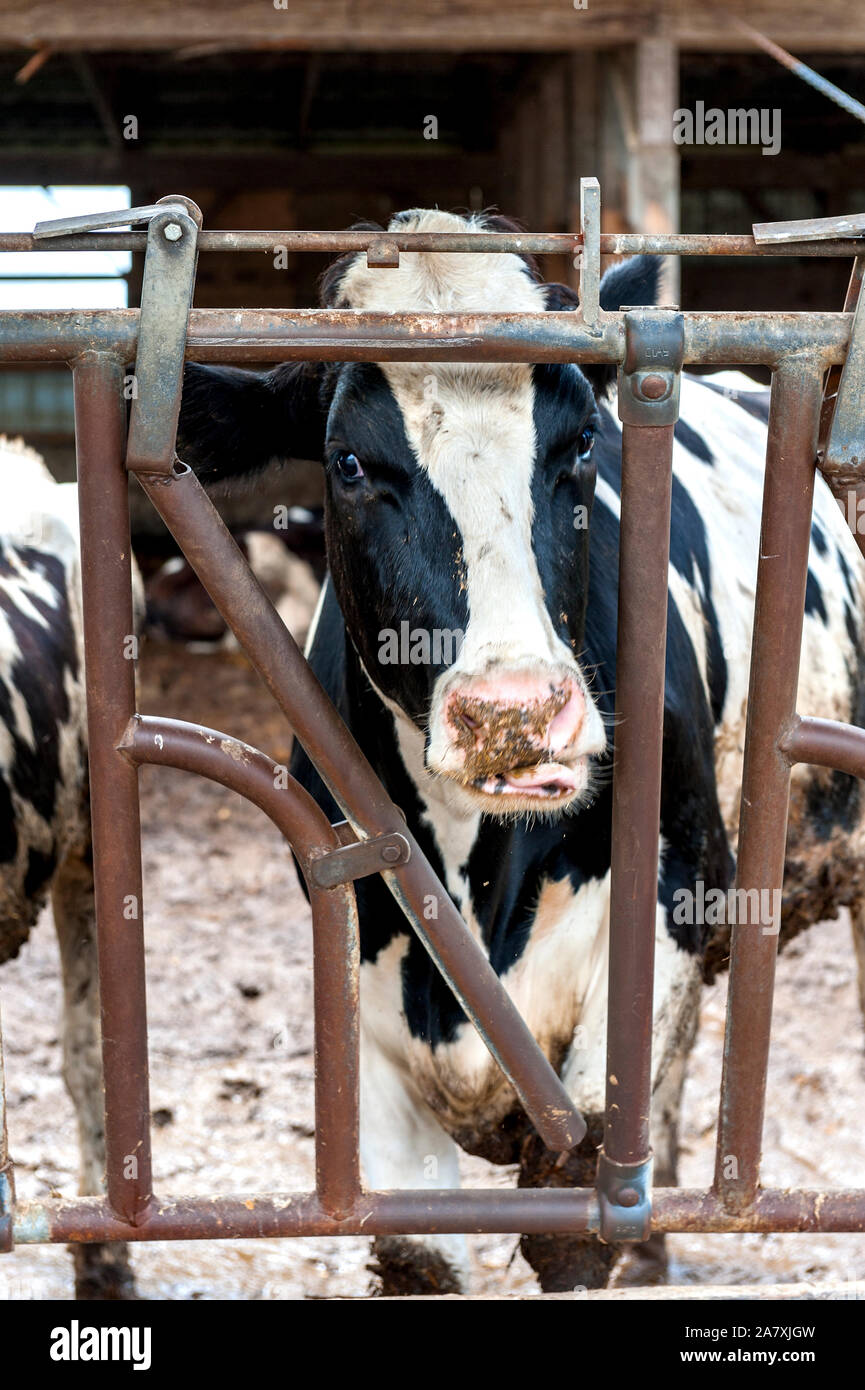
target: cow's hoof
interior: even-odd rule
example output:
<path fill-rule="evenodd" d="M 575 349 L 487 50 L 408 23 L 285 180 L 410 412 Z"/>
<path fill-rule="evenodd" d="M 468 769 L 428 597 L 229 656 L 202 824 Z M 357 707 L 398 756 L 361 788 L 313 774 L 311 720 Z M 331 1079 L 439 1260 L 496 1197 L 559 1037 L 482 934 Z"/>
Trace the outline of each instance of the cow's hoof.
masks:
<path fill-rule="evenodd" d="M 380 1296 L 396 1296 L 458 1294 L 464 1292 L 463 1280 L 460 1273 L 445 1257 L 442 1252 L 420 1241 L 404 1237 L 378 1237 L 373 1242 L 372 1250 L 373 1260 L 366 1268 L 380 1281 L 375 1291 Z"/>
<path fill-rule="evenodd" d="M 552 1293 L 606 1287 L 613 1267 L 620 1254 L 620 1248 L 604 1244 L 594 1237 L 558 1235 L 528 1235 L 522 1237 L 520 1243 L 521 1252 L 536 1274 L 542 1291 Z"/>
<path fill-rule="evenodd" d="M 127 1248 L 123 1243 L 87 1244 L 77 1243 L 69 1247 L 73 1257 L 75 1276 L 75 1298 L 80 1301 L 121 1301 L 136 1300 L 137 1294 Z"/>

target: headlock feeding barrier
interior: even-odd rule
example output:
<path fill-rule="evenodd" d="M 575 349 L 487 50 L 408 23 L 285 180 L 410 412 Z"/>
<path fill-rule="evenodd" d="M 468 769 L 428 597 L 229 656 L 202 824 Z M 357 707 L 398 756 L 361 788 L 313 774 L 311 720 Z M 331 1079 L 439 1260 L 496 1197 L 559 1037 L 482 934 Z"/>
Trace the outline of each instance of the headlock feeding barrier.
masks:
<path fill-rule="evenodd" d="M 864 1231 L 865 1190 L 763 1190 L 760 1159 L 777 937 L 752 925 L 733 926 L 715 1179 L 708 1191 L 652 1187 L 650 1142 L 652 1010 L 673 442 L 682 364 L 765 365 L 772 383 L 742 790 L 737 888 L 778 891 L 782 885 L 791 765 L 804 761 L 865 778 L 865 730 L 797 714 L 796 699 L 815 473 L 818 467 L 839 499 L 865 497 L 865 314 L 859 297 L 865 254 L 843 219 L 757 228 L 752 236 L 601 235 L 598 181 L 583 180 L 578 234 L 201 231 L 201 211 L 175 195 L 148 207 L 41 225 L 33 234 L 0 235 L 0 250 L 147 250 L 140 309 L 0 314 L 0 363 L 67 361 L 74 380 L 107 1161 L 105 1195 L 16 1202 L 3 1113 L 0 1117 L 0 1250 L 15 1244 L 360 1234 L 596 1232 L 606 1241 L 644 1241 L 651 1232 Z M 365 1191 L 358 1156 L 358 927 L 353 880 L 379 872 L 513 1087 L 547 1148 L 566 1153 L 584 1138 L 585 1123 L 394 805 L 316 679 L 194 474 L 174 453 L 186 356 L 203 363 L 306 360 L 612 363 L 618 367 L 622 476 L 608 1020 L 606 1120 L 596 1188 Z M 196 772 L 243 795 L 267 813 L 294 851 L 310 893 L 314 937 L 316 1176 L 315 1191 L 171 1198 L 152 1191 L 138 775 L 144 763 Z M 261 752 L 199 725 L 137 714 L 133 665 L 123 650 L 133 625 L 127 474 L 134 473 L 291 725 L 347 819 L 332 826 L 310 795 Z M 198 251 L 272 249 L 361 253 L 385 275 L 405 251 L 567 253 L 580 263 L 579 312 L 388 314 L 341 310 L 191 310 Z M 604 312 L 599 305 L 600 255 L 635 252 L 659 255 L 852 255 L 854 268 L 843 313 L 683 313 L 672 307 Z M 124 378 L 133 360 L 137 389 L 127 424 Z M 438 917 L 423 912 L 432 894 Z"/>

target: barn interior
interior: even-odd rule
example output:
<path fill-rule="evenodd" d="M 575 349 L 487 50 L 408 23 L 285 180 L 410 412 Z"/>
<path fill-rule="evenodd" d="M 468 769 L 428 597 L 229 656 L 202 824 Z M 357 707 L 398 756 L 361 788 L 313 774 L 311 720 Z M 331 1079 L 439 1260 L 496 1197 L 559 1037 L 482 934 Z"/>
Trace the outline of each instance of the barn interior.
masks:
<path fill-rule="evenodd" d="M 661 6 L 637 0 L 602 14 L 587 5 L 478 1 L 468 6 L 424 0 L 406 16 L 390 5 L 323 6 L 315 0 L 271 7 L 148 0 L 125 10 L 122 47 L 115 12 L 103 4 L 42 5 L 29 13 L 0 0 L 0 200 L 3 186 L 122 185 L 135 206 L 177 191 L 196 199 L 208 228 L 338 228 L 420 204 L 459 210 L 498 207 L 535 230 L 568 231 L 579 226 L 579 178 L 598 175 L 606 231 L 748 232 L 753 222 L 831 216 L 865 208 L 865 126 L 761 50 L 730 21 L 738 15 L 764 30 L 852 97 L 864 98 L 865 19 L 840 0 L 829 0 L 817 21 L 809 5 L 734 2 L 716 19 L 665 0 Z M 683 259 L 672 296 L 691 309 L 801 309 L 841 307 L 849 269 L 845 262 L 814 259 Z M 298 253 L 276 268 L 271 253 L 201 255 L 195 298 L 196 306 L 314 306 L 323 258 Z M 70 381 L 62 368 L 41 367 L 0 373 L 0 412 L 7 432 L 21 432 L 47 455 L 61 477 L 74 473 Z M 765 155 L 758 144 L 675 144 L 673 112 L 711 107 L 780 112 L 780 150 Z M 125 303 L 138 304 L 144 257 L 136 253 L 123 277 Z M 576 271 L 564 258 L 548 258 L 547 277 L 574 280 Z"/>

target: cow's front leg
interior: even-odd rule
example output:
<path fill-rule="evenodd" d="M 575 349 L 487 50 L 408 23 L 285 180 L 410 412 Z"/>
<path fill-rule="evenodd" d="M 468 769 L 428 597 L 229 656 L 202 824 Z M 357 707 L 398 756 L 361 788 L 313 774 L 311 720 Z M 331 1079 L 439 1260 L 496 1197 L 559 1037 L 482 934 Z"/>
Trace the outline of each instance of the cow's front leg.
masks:
<path fill-rule="evenodd" d="M 75 1108 L 79 1135 L 80 1177 L 79 1191 L 85 1195 L 99 1194 L 104 1190 L 105 1160 L 104 1103 L 92 871 L 88 856 L 70 856 L 60 868 L 52 892 L 52 906 L 59 947 L 63 979 L 63 1071 L 65 1083 Z M 134 1299 L 134 1282 L 125 1243 L 72 1244 L 77 1299 Z"/>
<path fill-rule="evenodd" d="M 417 1091 L 408 1073 L 372 1042 L 362 1046 L 360 1130 L 362 1163 L 366 1188 L 372 1190 L 458 1188 L 460 1183 L 457 1149 Z M 373 1239 L 371 1271 L 378 1276 L 382 1295 L 443 1294 L 464 1292 L 467 1283 L 468 1253 L 464 1235 L 387 1235 Z"/>

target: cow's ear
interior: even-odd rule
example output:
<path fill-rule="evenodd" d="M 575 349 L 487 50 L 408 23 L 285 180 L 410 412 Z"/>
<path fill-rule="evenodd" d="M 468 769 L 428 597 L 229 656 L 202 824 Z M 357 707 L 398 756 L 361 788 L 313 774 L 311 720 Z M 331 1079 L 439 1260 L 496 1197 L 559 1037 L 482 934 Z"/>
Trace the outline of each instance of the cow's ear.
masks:
<path fill-rule="evenodd" d="M 255 373 L 236 368 L 188 363 L 186 367 L 178 431 L 177 453 L 181 460 L 191 466 L 203 483 L 210 484 L 226 478 L 254 475 L 271 461 L 298 458 L 319 460 L 323 453 L 326 413 L 321 391 L 321 365 L 303 362 L 283 364 L 266 373 Z"/>
<path fill-rule="evenodd" d="M 660 265 L 659 257 L 637 256 L 624 261 L 610 269 L 600 282 L 600 306 L 611 313 L 625 305 L 632 306 L 652 305 L 656 302 Z M 575 290 L 563 284 L 550 283 L 544 286 L 547 308 L 553 310 L 573 310 L 579 307 L 579 297 Z M 616 377 L 616 368 L 611 364 L 585 364 L 581 369 L 592 386 L 597 398 L 604 395 Z"/>

